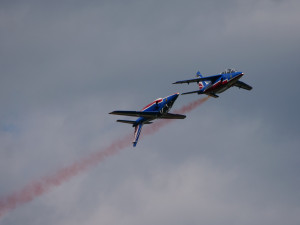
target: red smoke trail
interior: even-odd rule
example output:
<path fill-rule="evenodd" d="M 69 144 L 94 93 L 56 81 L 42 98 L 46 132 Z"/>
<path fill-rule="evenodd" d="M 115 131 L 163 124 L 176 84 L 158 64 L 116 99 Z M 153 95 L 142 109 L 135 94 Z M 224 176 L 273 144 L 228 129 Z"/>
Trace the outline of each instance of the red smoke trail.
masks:
<path fill-rule="evenodd" d="M 111 156 L 117 153 L 121 150 L 127 147 L 131 146 L 132 135 L 127 135 L 120 139 L 114 141 L 111 145 L 92 154 L 87 157 L 80 160 L 68 166 L 58 170 L 53 174 L 32 182 L 27 185 L 19 191 L 0 199 L 0 218 L 7 212 L 17 207 L 18 206 L 31 201 L 35 198 L 45 193 L 55 186 L 58 186 L 80 173 L 99 163 L 107 157 Z M 143 136 L 149 135 L 155 133 L 162 127 L 175 120 L 161 120 L 149 126 L 144 129 Z M 185 113 L 189 112 L 197 107 L 206 101 L 209 97 L 197 100 L 185 106 L 180 109 L 175 111 L 175 113 Z"/>
<path fill-rule="evenodd" d="M 143 136 L 152 134 L 156 132 L 162 127 L 174 121 L 173 119 L 163 119 L 156 122 L 154 123 L 149 126 L 145 127 L 141 135 L 143 135 Z M 174 113 L 183 114 L 187 113 L 191 111 L 199 106 L 205 102 L 211 97 L 208 96 L 203 98 L 202 98 L 192 102 L 188 104 L 177 110 L 174 110 Z"/>

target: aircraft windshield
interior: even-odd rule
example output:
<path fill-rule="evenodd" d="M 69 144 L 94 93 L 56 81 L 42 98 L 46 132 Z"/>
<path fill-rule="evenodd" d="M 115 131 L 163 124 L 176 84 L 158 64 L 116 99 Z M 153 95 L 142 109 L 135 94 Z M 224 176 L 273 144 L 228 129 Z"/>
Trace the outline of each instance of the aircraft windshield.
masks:
<path fill-rule="evenodd" d="M 225 74 L 237 72 L 236 71 L 235 69 L 228 69 L 226 70 L 220 74 Z"/>

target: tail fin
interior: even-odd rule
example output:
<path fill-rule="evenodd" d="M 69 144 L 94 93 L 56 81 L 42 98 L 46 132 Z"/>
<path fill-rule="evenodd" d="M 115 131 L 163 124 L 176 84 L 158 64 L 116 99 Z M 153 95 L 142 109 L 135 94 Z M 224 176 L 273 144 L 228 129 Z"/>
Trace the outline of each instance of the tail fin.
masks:
<path fill-rule="evenodd" d="M 204 88 L 206 85 L 207 84 L 203 81 L 199 81 L 198 84 L 200 90 Z M 201 75 L 200 71 L 197 71 L 196 76 L 197 77 L 203 78 L 202 73 Z"/>
<path fill-rule="evenodd" d="M 138 141 L 142 128 L 143 124 L 141 123 L 139 123 L 136 127 L 135 125 L 134 139 L 133 143 L 133 147 L 136 147 Z"/>
<path fill-rule="evenodd" d="M 201 73 L 199 72 L 201 71 L 197 71 L 196 76 L 197 77 L 201 77 L 202 78 L 203 77 Z"/>

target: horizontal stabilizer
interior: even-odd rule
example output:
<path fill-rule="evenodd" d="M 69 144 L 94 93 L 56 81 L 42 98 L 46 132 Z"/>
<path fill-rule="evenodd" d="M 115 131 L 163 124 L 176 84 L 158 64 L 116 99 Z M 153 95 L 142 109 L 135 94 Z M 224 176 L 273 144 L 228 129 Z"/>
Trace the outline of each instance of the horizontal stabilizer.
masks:
<path fill-rule="evenodd" d="M 117 122 L 125 123 L 135 125 L 136 123 L 136 121 L 124 120 L 117 120 Z M 143 124 L 152 124 L 152 122 L 146 121 L 148 122 L 143 122 Z"/>
<path fill-rule="evenodd" d="M 149 111 L 145 112 L 141 111 L 112 111 L 114 112 L 110 112 L 109 114 L 120 115 L 129 116 L 138 117 L 155 118 L 158 116 L 159 116 L 159 112 L 153 111 Z"/>
<path fill-rule="evenodd" d="M 199 93 L 199 90 L 195 90 L 197 91 L 186 92 L 181 94 L 182 95 L 191 94 L 195 93 Z"/>
<path fill-rule="evenodd" d="M 136 123 L 136 121 L 124 120 L 117 120 L 117 122 L 125 123 L 129 124 L 133 124 L 132 125 Z"/>
<path fill-rule="evenodd" d="M 177 114 L 165 113 L 167 114 L 164 114 L 160 117 L 163 119 L 183 119 L 187 117 L 185 115 Z"/>

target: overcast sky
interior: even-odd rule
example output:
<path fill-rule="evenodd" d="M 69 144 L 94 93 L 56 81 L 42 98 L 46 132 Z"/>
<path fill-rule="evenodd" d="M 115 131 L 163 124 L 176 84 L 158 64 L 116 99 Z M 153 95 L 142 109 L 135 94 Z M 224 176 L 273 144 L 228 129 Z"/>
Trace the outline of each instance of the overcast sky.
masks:
<path fill-rule="evenodd" d="M 47 175 L 108 145 L 121 136 L 134 133 L 131 126 L 114 122 L 118 117 L 107 114 L 114 110 L 139 110 L 156 98 L 179 92 L 197 90 L 197 85 L 171 85 L 175 81 L 194 77 L 198 69 L 204 76 L 217 74 L 228 68 L 234 68 L 246 74 L 241 80 L 254 87 L 251 92 L 233 87 L 221 94 L 218 99 L 211 99 L 187 115 L 185 120 L 174 122 L 153 135 L 142 138 L 135 149 L 127 148 L 77 176 L 28 203 L 19 206 L 0 218 L 0 224 L 46 225 L 109 224 L 139 225 L 144 224 L 223 224 L 265 224 L 269 225 L 300 224 L 300 118 L 299 90 L 300 74 L 300 2 L 296 0 L 272 0 L 142 1 L 0 1 L 0 199 L 19 190 L 30 182 Z M 173 107 L 178 108 L 201 97 L 196 95 L 179 96 Z"/>

